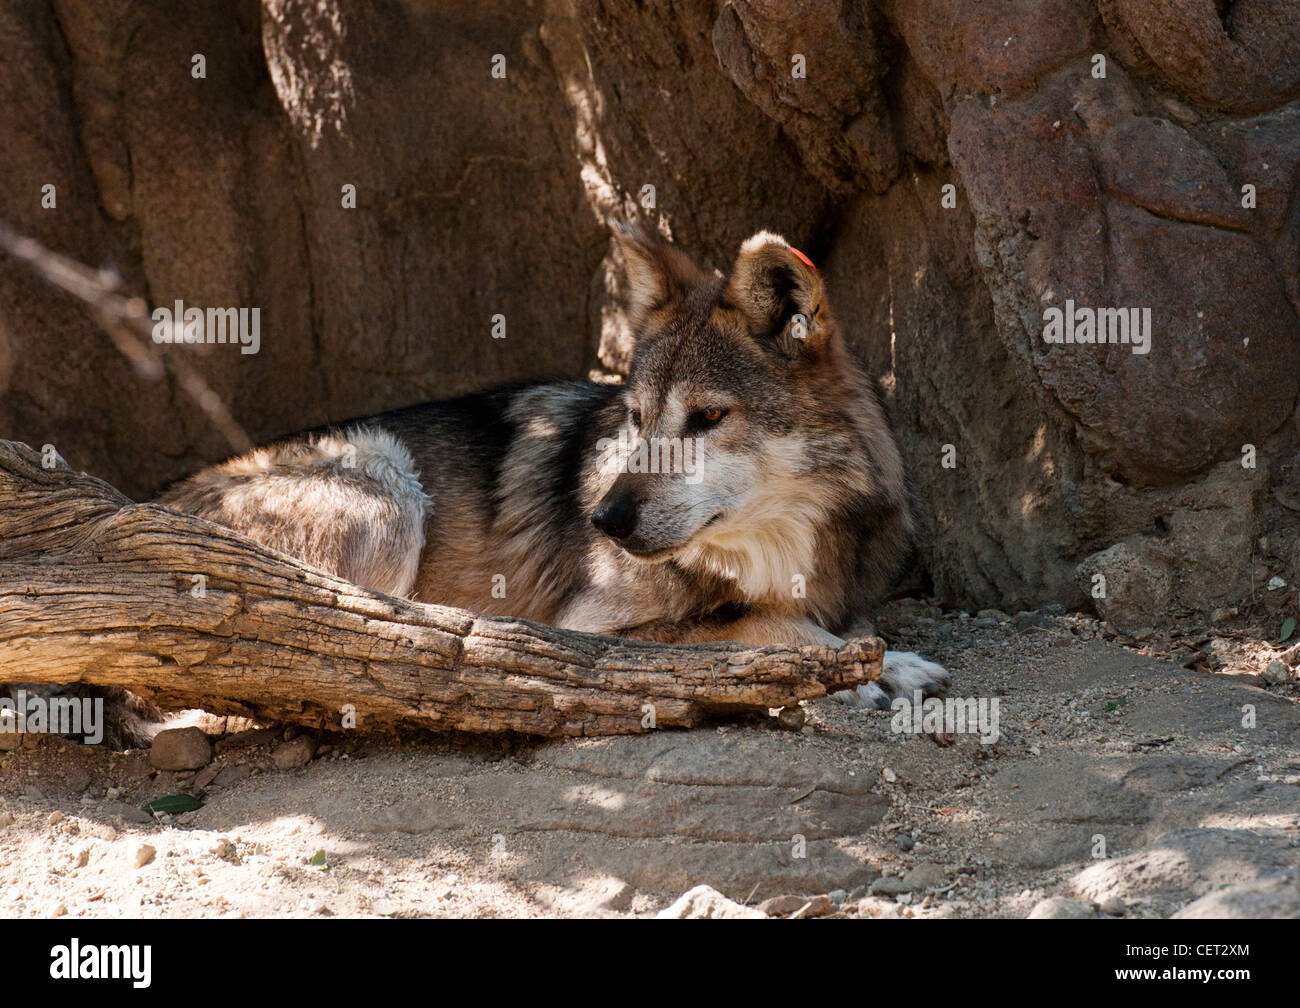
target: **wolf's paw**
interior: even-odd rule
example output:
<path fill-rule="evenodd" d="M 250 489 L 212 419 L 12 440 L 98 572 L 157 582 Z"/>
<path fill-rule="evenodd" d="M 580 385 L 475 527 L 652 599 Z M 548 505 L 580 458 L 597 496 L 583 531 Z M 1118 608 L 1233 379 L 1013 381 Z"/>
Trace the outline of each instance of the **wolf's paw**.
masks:
<path fill-rule="evenodd" d="M 916 690 L 920 690 L 925 698 L 946 696 L 952 683 L 952 678 L 949 672 L 940 665 L 911 652 L 886 651 L 883 658 L 882 673 L 877 682 L 892 699 L 901 696 L 910 699 Z"/>
<path fill-rule="evenodd" d="M 951 675 L 941 666 L 910 652 L 886 651 L 883 658 L 881 675 L 878 680 L 858 686 L 855 690 L 832 694 L 834 699 L 851 706 L 868 709 L 889 710 L 894 699 L 901 696 L 910 699 L 918 689 L 926 697 L 945 697 L 951 685 Z"/>
<path fill-rule="evenodd" d="M 837 692 L 831 695 L 833 699 L 852 707 L 877 710 L 889 710 L 891 701 L 889 695 L 874 681 L 857 686 L 854 690 Z"/>

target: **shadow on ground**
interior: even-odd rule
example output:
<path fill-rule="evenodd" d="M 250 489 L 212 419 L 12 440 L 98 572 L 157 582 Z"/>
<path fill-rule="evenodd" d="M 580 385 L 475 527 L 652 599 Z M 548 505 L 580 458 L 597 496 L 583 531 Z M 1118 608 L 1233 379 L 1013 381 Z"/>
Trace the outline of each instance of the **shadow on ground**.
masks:
<path fill-rule="evenodd" d="M 275 769 L 269 732 L 258 746 L 220 745 L 215 764 L 196 778 L 152 771 L 146 753 L 108 753 L 50 740 L 0 757 L 0 913 L 6 916 L 419 915 L 608 915 L 653 913 L 701 882 L 742 903 L 782 895 L 834 894 L 832 909 L 851 916 L 1024 916 L 1048 896 L 1056 912 L 1089 915 L 1300 915 L 1300 882 L 1291 870 L 1300 858 L 1300 709 L 1290 688 L 1267 690 L 1248 677 L 1207 674 L 1109 642 L 1086 618 L 1067 616 L 981 626 L 921 620 L 902 629 L 903 637 L 953 669 L 959 695 L 998 701 L 1000 739 L 893 732 L 890 714 L 861 712 L 824 699 L 808 706 L 808 725 L 794 733 L 765 724 L 719 724 L 701 730 L 508 748 L 350 741 L 298 770 Z M 204 808 L 161 823 L 137 809 L 157 795 L 185 789 L 202 791 Z"/>

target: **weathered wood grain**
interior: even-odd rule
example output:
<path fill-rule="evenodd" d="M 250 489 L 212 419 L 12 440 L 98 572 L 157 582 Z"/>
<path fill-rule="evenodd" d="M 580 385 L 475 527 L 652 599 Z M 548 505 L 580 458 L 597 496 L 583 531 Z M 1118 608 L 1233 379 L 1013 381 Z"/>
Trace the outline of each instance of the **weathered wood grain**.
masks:
<path fill-rule="evenodd" d="M 24 445 L 0 440 L 0 680 L 39 683 L 85 682 L 125 687 L 169 708 L 189 707 L 320 727 L 338 727 L 351 710 L 361 731 L 400 727 L 561 737 L 632 733 L 655 727 L 691 726 L 708 713 L 778 708 L 875 679 L 884 647 L 874 638 L 850 642 L 838 651 L 822 646 L 754 647 L 738 644 L 663 645 L 580 633 L 389 597 L 327 575 L 222 527 L 151 504 L 134 504 L 106 483 L 58 464 L 43 469 L 40 454 Z"/>

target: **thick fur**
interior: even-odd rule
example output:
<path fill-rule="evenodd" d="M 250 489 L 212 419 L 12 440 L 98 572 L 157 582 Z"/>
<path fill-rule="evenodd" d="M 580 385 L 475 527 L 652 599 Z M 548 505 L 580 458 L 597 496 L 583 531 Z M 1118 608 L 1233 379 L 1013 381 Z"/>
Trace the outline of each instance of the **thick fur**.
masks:
<path fill-rule="evenodd" d="M 208 518 L 335 574 L 386 593 L 588 631 L 668 641 L 737 640 L 754 644 L 831 642 L 879 597 L 905 556 L 911 525 L 902 461 L 875 388 L 844 345 L 819 275 L 776 236 L 761 232 L 745 243 L 728 278 L 700 270 L 675 248 L 637 232 L 618 235 L 631 285 L 629 312 L 638 337 L 629 377 L 622 386 L 567 382 L 511 387 L 390 412 L 302 435 L 200 472 L 164 493 L 160 503 Z M 948 676 L 936 665 L 889 654 L 882 683 L 851 699 L 877 707 L 899 692 L 943 692 Z M 637 444 L 689 440 L 703 462 L 697 474 L 623 471 Z M 636 523 L 619 537 L 592 524 L 608 513 Z"/>

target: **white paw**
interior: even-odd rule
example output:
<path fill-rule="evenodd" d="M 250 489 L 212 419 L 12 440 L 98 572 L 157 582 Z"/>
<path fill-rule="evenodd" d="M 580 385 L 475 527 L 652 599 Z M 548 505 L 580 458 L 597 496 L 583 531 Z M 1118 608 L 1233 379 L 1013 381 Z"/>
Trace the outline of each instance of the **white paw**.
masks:
<path fill-rule="evenodd" d="M 852 691 L 842 691 L 832 694 L 832 698 L 849 706 L 864 709 L 886 710 L 890 709 L 890 697 L 875 681 L 858 686 Z"/>
<path fill-rule="evenodd" d="M 951 675 L 941 666 L 910 652 L 886 651 L 883 657 L 882 673 L 878 681 L 879 686 L 892 699 L 900 696 L 911 699 L 915 691 L 920 690 L 924 697 L 945 697 L 952 683 Z"/>

